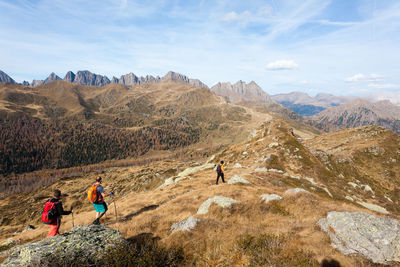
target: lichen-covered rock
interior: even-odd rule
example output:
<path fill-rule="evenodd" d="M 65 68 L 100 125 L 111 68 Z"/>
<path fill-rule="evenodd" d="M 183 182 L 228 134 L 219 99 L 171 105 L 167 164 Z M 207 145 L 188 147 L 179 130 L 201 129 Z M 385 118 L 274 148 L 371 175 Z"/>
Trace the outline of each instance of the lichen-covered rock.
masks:
<path fill-rule="evenodd" d="M 258 172 L 268 172 L 268 169 L 264 167 L 260 167 L 262 168 L 257 168 L 253 171 Z"/>
<path fill-rule="evenodd" d="M 170 230 L 171 232 L 178 231 L 189 231 L 195 228 L 195 227 L 201 220 L 192 216 L 187 219 L 173 224 L 172 225 Z"/>
<path fill-rule="evenodd" d="M 375 204 L 365 202 L 361 201 L 357 201 L 357 203 L 366 208 L 370 210 L 384 214 L 389 214 L 389 212 L 384 208 Z"/>
<path fill-rule="evenodd" d="M 380 217 L 370 214 L 362 212 L 338 212 L 334 211 L 328 213 L 327 217 L 319 220 L 318 224 L 322 230 L 328 233 L 332 242 L 332 246 L 340 251 L 345 255 L 358 253 L 369 259 L 375 263 L 387 264 L 395 261 L 400 262 L 400 225 L 398 221 L 387 217 Z"/>
<path fill-rule="evenodd" d="M 234 168 L 242 168 L 243 166 L 239 163 L 235 163 L 233 167 Z"/>
<path fill-rule="evenodd" d="M 223 208 L 227 208 L 231 207 L 234 203 L 237 203 L 237 201 L 231 198 L 226 197 L 222 196 L 216 196 L 214 197 L 209 199 L 202 203 L 197 212 L 197 214 L 206 214 L 208 211 L 212 203 L 214 203 L 218 205 Z"/>
<path fill-rule="evenodd" d="M 295 188 L 293 189 L 289 189 L 284 192 L 286 194 L 290 194 L 305 193 L 311 193 L 306 190 L 301 188 Z"/>
<path fill-rule="evenodd" d="M 282 197 L 276 194 L 264 194 L 260 196 L 262 200 L 266 203 L 271 202 L 269 201 L 280 200 L 282 199 Z"/>
<path fill-rule="evenodd" d="M 104 254 L 104 250 L 111 246 L 126 242 L 122 237 L 119 231 L 107 227 L 103 225 L 93 225 L 89 226 L 76 226 L 70 231 L 54 237 L 46 238 L 41 241 L 24 244 L 20 246 L 15 247 L 10 250 L 10 255 L 1 266 L 48 266 L 52 264 L 48 262 L 48 259 L 55 255 L 62 261 L 64 258 L 70 262 L 84 258 L 94 259 L 93 261 L 100 259 Z"/>
<path fill-rule="evenodd" d="M 230 184 L 238 184 L 236 183 L 250 184 L 250 182 L 238 175 L 235 175 L 229 179 L 227 183 Z"/>

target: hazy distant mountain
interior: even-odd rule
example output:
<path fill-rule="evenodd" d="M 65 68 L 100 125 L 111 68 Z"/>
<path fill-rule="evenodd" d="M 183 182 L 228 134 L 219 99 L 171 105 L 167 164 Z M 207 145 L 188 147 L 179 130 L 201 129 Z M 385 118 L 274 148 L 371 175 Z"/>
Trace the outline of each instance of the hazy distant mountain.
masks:
<path fill-rule="evenodd" d="M 329 94 L 317 94 L 314 98 L 305 93 L 301 92 L 292 92 L 287 94 L 279 94 L 271 96 L 275 101 L 281 104 L 302 115 L 306 116 L 310 116 L 318 113 L 324 110 L 329 107 L 337 106 L 344 103 L 352 101 L 355 97 L 340 96 L 336 96 Z"/>
<path fill-rule="evenodd" d="M 312 124 L 318 128 L 326 131 L 330 131 L 347 128 L 352 128 L 360 126 L 372 125 L 381 126 L 392 130 L 400 134 L 400 107 L 391 103 L 391 102 L 387 100 L 374 103 L 361 99 L 357 99 L 351 102 L 335 107 L 329 108 L 318 114 L 311 117 Z"/>
<path fill-rule="evenodd" d="M 222 83 L 220 82 L 213 86 L 210 90 L 214 92 L 218 95 L 224 96 L 228 98 L 231 102 L 236 103 L 244 101 L 258 102 L 267 103 L 276 103 L 270 96 L 270 95 L 263 91 L 260 86 L 259 86 L 253 81 L 247 84 L 246 82 L 240 80 L 234 84 L 229 83 L 231 82 Z"/>
<path fill-rule="evenodd" d="M 4 82 L 15 83 L 15 81 L 8 75 L 7 74 L 0 70 L 0 82 Z"/>

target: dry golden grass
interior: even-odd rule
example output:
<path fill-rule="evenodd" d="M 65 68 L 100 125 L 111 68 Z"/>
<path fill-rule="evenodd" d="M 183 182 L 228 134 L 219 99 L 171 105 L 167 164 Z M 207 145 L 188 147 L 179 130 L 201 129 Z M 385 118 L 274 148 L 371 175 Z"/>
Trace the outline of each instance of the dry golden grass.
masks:
<path fill-rule="evenodd" d="M 195 266 L 246 266 L 254 260 L 253 256 L 240 247 L 240 240 L 249 235 L 256 239 L 266 236 L 273 240 L 282 238 L 284 252 L 276 250 L 275 260 L 283 260 L 278 264 L 284 264 L 283 257 L 301 260 L 307 256 L 311 261 L 303 266 L 316 266 L 311 263 L 320 262 L 326 258 L 338 260 L 342 266 L 375 266 L 359 256 L 345 256 L 331 247 L 329 237 L 319 229 L 316 223 L 330 211 L 357 211 L 372 212 L 338 197 L 331 198 L 323 191 L 306 181 L 294 179 L 275 172 L 253 173 L 254 167 L 265 167 L 259 159 L 268 153 L 277 153 L 276 148 L 268 148 L 268 144 L 272 142 L 283 143 L 288 140 L 285 131 L 273 124 L 272 133 L 261 136 L 262 132 L 247 143 L 232 146 L 218 154 L 214 161 L 226 159 L 226 181 L 236 173 L 248 180 L 251 185 L 237 184 L 231 185 L 222 183 L 215 185 L 216 172 L 210 169 L 197 172 L 178 183 L 157 190 L 166 178 L 173 176 L 188 167 L 197 165 L 172 160 L 156 162 L 148 166 L 142 166 L 119 168 L 110 168 L 100 172 L 92 171 L 72 179 L 64 180 L 25 196 L 13 196 L 26 206 L 39 205 L 39 201 L 29 204 L 28 200 L 35 195 L 49 195 L 53 189 L 59 188 L 69 196 L 64 199 L 64 205 L 67 209 L 72 203 L 77 203 L 74 216 L 75 224 L 91 224 L 95 215 L 91 204 L 86 201 L 86 191 L 98 174 L 102 175 L 106 191 L 115 189 L 119 220 L 115 222 L 114 204 L 108 199 L 109 211 L 103 222 L 120 231 L 124 237 L 129 238 L 145 233 L 160 238 L 161 243 L 168 247 L 182 246 L 185 253 Z M 47 227 L 39 223 L 37 212 L 31 219 L 27 219 L 23 222 L 0 227 L 0 242 L 11 236 L 17 230 L 21 230 L 26 222 L 32 223 L 39 227 L 35 230 L 15 235 L 22 242 L 44 238 L 47 232 Z M 233 198 L 239 202 L 230 208 L 223 209 L 213 204 L 207 214 L 196 215 L 198 209 L 205 200 L 218 195 Z M 191 232 L 170 232 L 170 227 L 174 223 L 188 218 L 193 215 L 202 220 Z M 288 161 L 284 167 L 287 172 L 294 175 L 302 174 L 293 167 L 299 167 L 302 162 L 287 156 Z M 260 194 L 274 193 L 281 195 L 284 199 L 264 204 L 260 198 Z M 294 187 L 303 187 L 310 191 L 310 194 L 284 195 L 284 191 Z M 327 182 L 332 193 L 344 194 L 341 182 Z M 64 216 L 61 231 L 68 231 L 72 226 L 72 216 Z M 317 166 L 321 163 L 308 152 L 303 150 L 303 156 L 309 156 L 311 162 Z M 14 202 L 13 197 L 8 197 L 0 201 L 0 208 Z M 243 164 L 242 168 L 232 168 L 237 161 Z M 321 183 L 323 177 L 313 176 L 316 182 Z M 391 216 L 398 219 L 398 215 L 394 212 Z M 242 151 L 249 151 L 248 155 L 242 155 Z M 274 122 L 285 127 L 282 122 Z M 299 149 L 306 149 L 299 145 Z"/>

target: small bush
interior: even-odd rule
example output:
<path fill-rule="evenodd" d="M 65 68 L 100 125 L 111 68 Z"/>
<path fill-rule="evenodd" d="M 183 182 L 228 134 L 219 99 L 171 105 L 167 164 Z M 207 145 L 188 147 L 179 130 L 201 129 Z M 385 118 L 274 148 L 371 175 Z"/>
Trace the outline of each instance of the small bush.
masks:
<path fill-rule="evenodd" d="M 313 259 L 311 253 L 290 248 L 289 247 L 290 240 L 285 236 L 277 236 L 270 234 L 262 234 L 256 237 L 249 235 L 242 236 L 238 239 L 236 244 L 239 251 L 247 256 L 249 261 L 250 266 L 300 266 L 318 266 L 317 261 Z"/>

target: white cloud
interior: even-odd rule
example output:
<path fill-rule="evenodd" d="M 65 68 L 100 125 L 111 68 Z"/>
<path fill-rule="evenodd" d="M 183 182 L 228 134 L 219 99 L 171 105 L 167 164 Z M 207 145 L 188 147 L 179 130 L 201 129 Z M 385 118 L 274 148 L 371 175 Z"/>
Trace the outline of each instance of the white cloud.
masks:
<path fill-rule="evenodd" d="M 378 74 L 374 74 L 366 75 L 359 73 L 345 79 L 346 82 L 382 82 L 384 81 L 384 77 L 383 76 Z"/>
<path fill-rule="evenodd" d="M 268 63 L 267 68 L 269 70 L 275 71 L 276 70 L 290 70 L 295 69 L 299 67 L 297 63 L 291 60 L 279 60 L 272 62 Z"/>
<path fill-rule="evenodd" d="M 237 13 L 234 11 L 228 13 L 223 16 L 221 20 L 226 22 L 230 22 L 239 21 L 243 23 L 248 23 L 251 19 L 253 15 L 252 14 L 252 13 L 246 10 L 241 13 Z"/>
<path fill-rule="evenodd" d="M 369 96 L 368 99 L 374 101 L 388 100 L 392 102 L 393 104 L 400 105 L 400 94 L 399 92 L 395 93 L 387 92 L 380 92 Z"/>
<path fill-rule="evenodd" d="M 391 89 L 400 88 L 400 86 L 395 84 L 385 84 L 375 83 L 371 83 L 367 85 L 369 86 L 368 87 L 372 88 L 385 89 Z"/>

